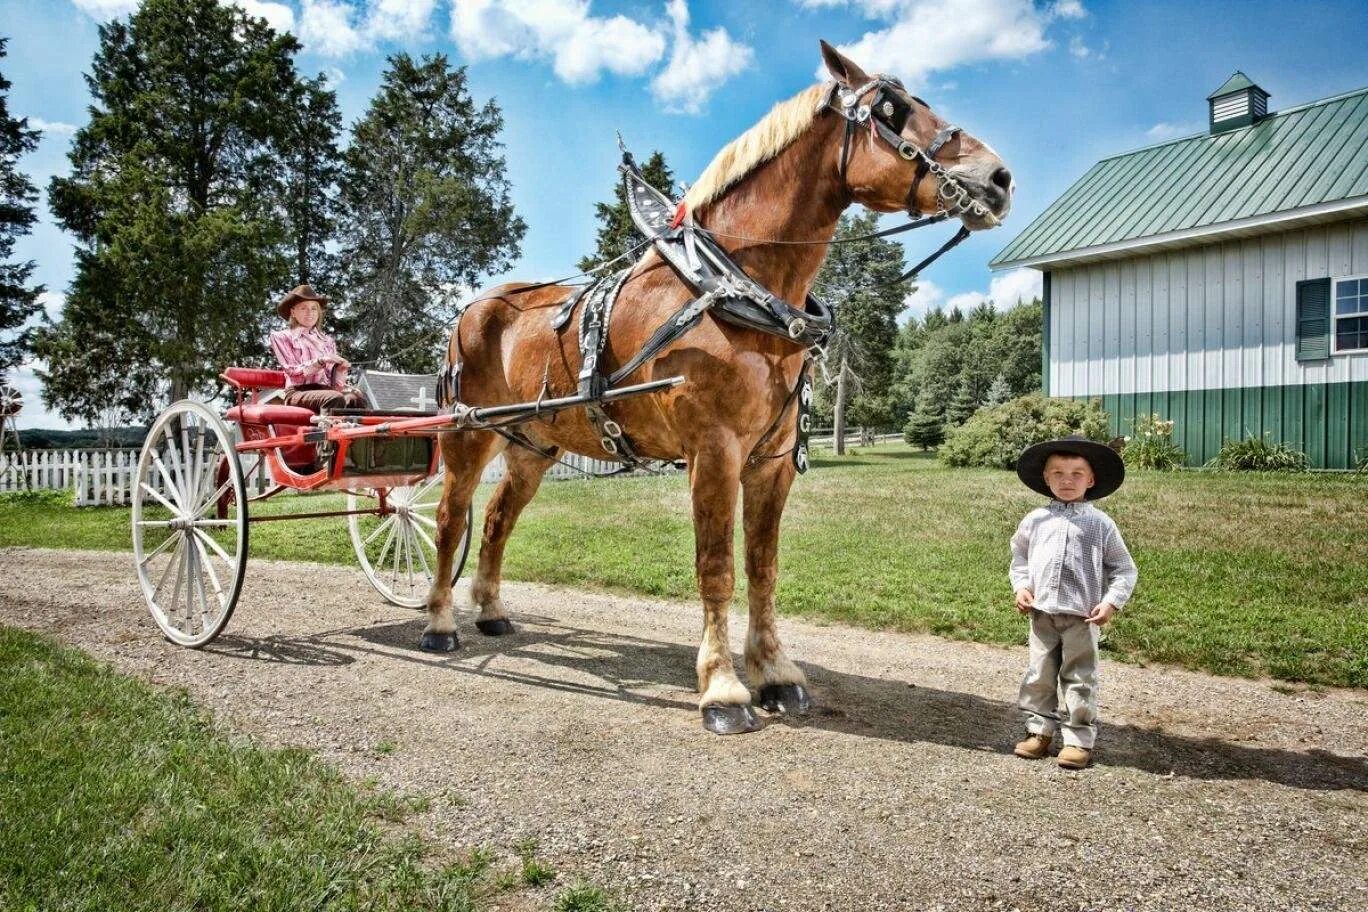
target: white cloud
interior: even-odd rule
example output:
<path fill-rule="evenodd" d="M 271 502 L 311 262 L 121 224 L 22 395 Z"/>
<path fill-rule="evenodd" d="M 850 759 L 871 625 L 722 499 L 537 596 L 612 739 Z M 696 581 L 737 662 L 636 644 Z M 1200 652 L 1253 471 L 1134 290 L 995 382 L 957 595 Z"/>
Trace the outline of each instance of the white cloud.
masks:
<path fill-rule="evenodd" d="M 991 300 L 999 311 L 1013 308 L 1022 302 L 1027 302 L 1042 295 L 1042 273 L 1033 269 L 1023 267 L 992 277 L 987 294 L 976 291 L 966 292 L 952 296 L 945 304 L 947 310 L 958 306 L 964 313 L 986 300 Z"/>
<path fill-rule="evenodd" d="M 730 78 L 750 66 L 754 56 L 752 48 L 731 39 L 725 29 L 719 28 L 703 33 L 701 40 L 695 41 L 688 31 L 689 13 L 686 0 L 669 0 L 668 11 L 673 27 L 674 44 L 668 64 L 651 83 L 652 94 L 674 112 L 698 113 L 711 94 Z"/>
<path fill-rule="evenodd" d="M 295 28 L 295 18 L 293 10 L 288 4 L 277 2 L 265 2 L 265 0 L 235 0 L 236 4 L 240 7 L 249 15 L 266 20 L 269 25 L 278 32 L 293 32 Z"/>
<path fill-rule="evenodd" d="M 73 125 L 62 122 L 51 122 L 35 116 L 27 117 L 29 127 L 43 132 L 45 138 L 56 135 L 73 135 L 77 128 Z"/>
<path fill-rule="evenodd" d="M 308 49 L 329 57 L 343 57 L 367 47 L 369 42 L 354 23 L 355 9 L 340 0 L 304 0 L 299 25 L 298 36 Z"/>
<path fill-rule="evenodd" d="M 46 316 L 53 321 L 59 320 L 66 304 L 66 294 L 58 292 L 45 292 L 39 295 L 38 300 Z"/>
<path fill-rule="evenodd" d="M 1046 9 L 1037 8 L 1030 0 L 850 0 L 866 17 L 884 22 L 884 27 L 864 34 L 857 42 L 839 48 L 866 71 L 900 76 L 912 89 L 922 88 L 931 73 L 981 61 L 1015 59 L 1034 54 L 1050 46 L 1045 29 L 1057 18 L 1076 18 L 1083 6 L 1071 0 Z M 825 78 L 825 69 L 818 70 L 818 78 Z"/>
<path fill-rule="evenodd" d="M 1050 13 L 1054 18 L 1065 19 L 1082 19 L 1088 15 L 1087 11 L 1079 0 L 1059 0 L 1050 9 Z"/>
<path fill-rule="evenodd" d="M 68 421 L 53 412 L 48 411 L 43 404 L 41 396 L 43 385 L 36 373 L 33 364 L 26 364 L 15 368 L 7 375 L 6 382 L 14 386 L 23 397 L 23 408 L 16 418 L 16 425 L 21 429 L 60 429 L 65 430 L 76 429 L 82 425 Z"/>
<path fill-rule="evenodd" d="M 920 318 L 937 306 L 941 305 L 944 299 L 944 291 L 935 283 L 929 280 L 919 279 L 912 292 L 907 295 L 904 300 L 904 308 L 901 314 L 901 318 L 914 317 Z"/>
<path fill-rule="evenodd" d="M 659 60 L 664 54 L 665 38 L 660 33 L 625 16 L 597 17 L 590 15 L 590 0 L 452 0 L 451 35 L 465 57 L 474 60 L 513 56 L 523 59 L 550 59 L 556 75 L 569 84 L 595 83 L 604 70 L 619 75 L 639 75 Z"/>
<path fill-rule="evenodd" d="M 366 33 L 375 39 L 395 41 L 425 36 L 435 5 L 435 0 L 373 0 L 367 18 Z"/>
<path fill-rule="evenodd" d="M 1200 127 L 1190 124 L 1173 124 L 1165 122 L 1160 122 L 1149 128 L 1146 132 L 1147 137 L 1157 142 L 1182 136 L 1190 135 L 1199 131 Z"/>
<path fill-rule="evenodd" d="M 73 0 L 75 6 L 95 19 L 102 21 L 123 16 L 134 11 L 139 6 L 140 0 Z"/>

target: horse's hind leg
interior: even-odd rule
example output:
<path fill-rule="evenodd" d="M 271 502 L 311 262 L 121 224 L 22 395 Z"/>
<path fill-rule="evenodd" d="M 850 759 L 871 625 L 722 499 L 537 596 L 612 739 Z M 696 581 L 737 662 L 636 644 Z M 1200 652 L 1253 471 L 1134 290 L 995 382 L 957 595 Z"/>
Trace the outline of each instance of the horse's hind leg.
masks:
<path fill-rule="evenodd" d="M 749 627 L 745 651 L 745 664 L 750 685 L 758 690 L 759 704 L 768 711 L 803 714 L 811 707 L 804 673 L 784 653 L 776 628 L 774 595 L 777 578 L 779 530 L 781 518 L 796 470 L 791 460 L 785 457 L 762 460 L 743 472 L 742 479 L 744 497 L 743 514 L 746 554 L 745 567 L 748 581 Z"/>
<path fill-rule="evenodd" d="M 469 506 L 485 466 L 504 444 L 503 439 L 489 431 L 465 431 L 441 436 L 441 441 L 445 471 L 443 490 L 437 511 L 437 566 L 427 604 L 429 619 L 421 639 L 421 648 L 430 651 L 445 652 L 454 650 L 458 644 L 454 614 L 452 610 L 452 581 L 455 550 L 465 533 Z"/>
<path fill-rule="evenodd" d="M 513 627 L 506 615 L 500 596 L 501 571 L 505 545 L 521 512 L 537 492 L 544 474 L 555 461 L 554 456 L 545 456 L 515 444 L 505 450 L 507 473 L 497 487 L 487 506 L 477 571 L 471 586 L 472 603 L 480 611 L 475 625 L 483 634 L 497 636 L 513 632 Z"/>

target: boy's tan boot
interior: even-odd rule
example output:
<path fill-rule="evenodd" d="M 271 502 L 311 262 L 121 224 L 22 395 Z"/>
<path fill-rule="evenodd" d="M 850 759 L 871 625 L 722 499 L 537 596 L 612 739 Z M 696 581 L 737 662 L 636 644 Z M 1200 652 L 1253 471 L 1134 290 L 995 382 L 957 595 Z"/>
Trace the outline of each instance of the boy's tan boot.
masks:
<path fill-rule="evenodd" d="M 1027 738 L 1015 745 L 1014 752 L 1016 756 L 1026 759 L 1041 759 L 1047 756 L 1052 739 L 1050 736 L 1039 734 L 1028 734 Z"/>
<path fill-rule="evenodd" d="M 1074 746 L 1065 746 L 1058 755 L 1058 765 L 1063 768 L 1070 769 L 1083 769 L 1091 764 L 1092 750 Z"/>

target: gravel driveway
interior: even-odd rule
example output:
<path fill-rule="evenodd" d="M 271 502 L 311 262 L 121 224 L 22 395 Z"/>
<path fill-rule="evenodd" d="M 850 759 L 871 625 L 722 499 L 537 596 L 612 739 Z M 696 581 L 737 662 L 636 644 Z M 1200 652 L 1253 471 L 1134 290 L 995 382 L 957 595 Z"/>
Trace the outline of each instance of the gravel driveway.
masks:
<path fill-rule="evenodd" d="M 413 820 L 443 852 L 487 844 L 507 854 L 524 837 L 539 840 L 538 856 L 569 878 L 582 874 L 644 910 L 1086 909 L 1267 910 L 1368 908 L 1368 691 L 1280 692 L 1267 682 L 1219 678 L 1171 669 L 1104 663 L 1099 763 L 1079 774 L 1009 754 L 1020 728 L 1013 702 L 1026 651 L 780 620 L 785 644 L 810 675 L 818 710 L 804 725 L 778 720 L 754 735 L 721 739 L 703 732 L 695 709 L 692 668 L 701 620 L 697 606 L 530 584 L 505 583 L 504 599 L 519 629 L 511 638 L 484 639 L 464 612 L 459 652 L 440 657 L 417 652 L 422 616 L 382 604 L 355 569 L 253 560 L 239 608 L 224 636 L 202 652 L 178 649 L 159 638 L 133 582 L 130 555 L 11 548 L 0 552 L 0 622 L 55 634 L 132 674 L 187 689 L 229 723 L 266 743 L 303 745 L 354 776 L 434 801 Z"/>

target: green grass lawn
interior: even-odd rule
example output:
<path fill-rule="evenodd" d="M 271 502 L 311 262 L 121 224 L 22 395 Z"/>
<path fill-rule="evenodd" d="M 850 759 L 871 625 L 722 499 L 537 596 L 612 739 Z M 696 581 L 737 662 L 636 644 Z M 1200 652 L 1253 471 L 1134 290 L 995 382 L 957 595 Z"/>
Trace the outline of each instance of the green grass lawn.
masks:
<path fill-rule="evenodd" d="M 403 828 L 402 819 L 417 808 L 410 802 L 345 782 L 336 771 L 299 750 L 264 750 L 217 727 L 182 694 L 159 690 L 114 672 L 77 651 L 55 645 L 32 633 L 0 628 L 0 909 L 18 910 L 378 910 L 475 910 L 488 907 L 497 893 L 543 884 L 555 874 L 531 859 L 531 847 L 520 848 L 522 871 L 496 872 L 493 853 L 483 850 L 446 862 Z M 581 885 L 561 891 L 561 898 L 589 889 Z M 594 910 L 610 908 L 602 890 L 599 903 Z M 526 872 L 535 863 L 536 882 Z"/>
<path fill-rule="evenodd" d="M 1102 505 L 1119 523 L 1141 570 L 1137 595 L 1109 630 L 1103 646 L 1115 659 L 1157 661 L 1230 675 L 1266 675 L 1318 684 L 1368 687 L 1368 477 L 1360 475 L 1288 475 L 1134 472 L 1123 490 Z M 902 446 L 887 445 L 823 460 L 796 482 L 784 523 L 778 596 L 781 613 L 994 643 L 1024 643 L 1025 625 L 1012 608 L 1007 576 L 1008 540 L 1021 516 L 1041 501 L 1006 471 L 943 468 L 935 459 Z M 682 476 L 545 483 L 511 539 L 506 560 L 507 578 L 605 587 L 674 598 L 694 596 L 692 528 Z M 128 549 L 127 510 L 78 509 L 12 499 L 0 503 L 0 544 Z M 355 564 L 341 520 L 303 520 L 298 523 L 265 523 L 252 528 L 252 555 Z M 327 500 L 301 498 L 271 502 L 271 509 L 318 510 Z"/>

